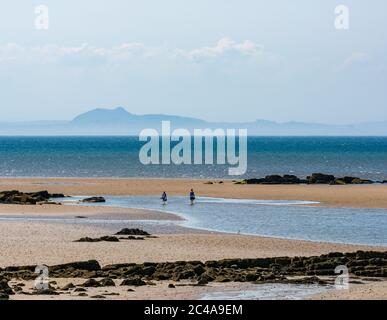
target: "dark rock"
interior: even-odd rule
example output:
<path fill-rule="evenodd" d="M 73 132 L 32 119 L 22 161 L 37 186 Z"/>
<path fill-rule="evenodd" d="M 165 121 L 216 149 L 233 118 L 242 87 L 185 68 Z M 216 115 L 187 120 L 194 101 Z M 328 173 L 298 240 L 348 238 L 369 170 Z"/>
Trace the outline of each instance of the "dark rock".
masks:
<path fill-rule="evenodd" d="M 331 175 L 324 174 L 320 173 L 313 173 L 312 175 L 307 177 L 308 183 L 313 184 L 329 184 L 334 183 L 335 179 L 335 176 Z"/>
<path fill-rule="evenodd" d="M 23 290 L 22 287 L 18 286 L 13 286 L 14 293 L 15 292 L 19 292 Z"/>
<path fill-rule="evenodd" d="M 121 294 L 117 293 L 111 292 L 113 293 L 104 293 L 105 296 L 118 296 Z"/>
<path fill-rule="evenodd" d="M 219 276 L 217 277 L 216 277 L 214 281 L 217 282 L 221 282 L 221 283 L 233 281 L 228 277 L 226 276 Z"/>
<path fill-rule="evenodd" d="M 76 242 L 103 242 L 101 241 L 110 242 L 119 242 L 119 239 L 117 237 L 111 236 L 102 236 L 104 237 L 97 238 L 93 238 L 85 237 L 75 241 Z"/>
<path fill-rule="evenodd" d="M 10 204 L 29 205 L 35 205 L 39 203 L 48 203 L 50 198 L 61 196 L 63 196 L 62 194 L 58 195 L 59 194 L 50 194 L 46 191 L 42 191 L 29 193 L 20 192 L 16 190 L 10 191 L 4 191 L 0 192 L 0 203 Z"/>
<path fill-rule="evenodd" d="M 123 281 L 120 286 L 143 286 L 147 284 L 140 278 L 138 277 L 134 278 L 128 279 L 123 280 Z"/>
<path fill-rule="evenodd" d="M 345 176 L 347 177 L 339 178 L 335 179 L 334 185 L 335 184 L 341 185 L 350 184 L 370 184 L 374 183 L 373 181 L 356 177 L 351 177 Z"/>
<path fill-rule="evenodd" d="M 89 197 L 91 198 L 86 198 L 81 200 L 81 202 L 90 203 L 102 203 L 106 202 L 106 199 L 103 197 Z"/>
<path fill-rule="evenodd" d="M 129 268 L 136 266 L 136 264 L 134 263 L 123 263 L 125 264 L 121 264 L 107 265 L 102 268 L 103 271 L 109 271 L 116 270 L 120 269 Z"/>
<path fill-rule="evenodd" d="M 147 232 L 140 229 L 133 229 L 125 228 L 115 234 L 118 235 L 131 235 L 144 236 L 148 236 L 151 235 Z"/>
<path fill-rule="evenodd" d="M 111 287 L 115 286 L 115 284 L 113 280 L 109 278 L 105 278 L 100 281 L 100 285 L 103 287 Z"/>
<path fill-rule="evenodd" d="M 10 295 L 14 294 L 12 289 L 8 284 L 8 280 L 6 279 L 1 279 L 0 282 L 0 293 L 1 293 L 5 294 Z"/>
<path fill-rule="evenodd" d="M 99 283 L 97 280 L 93 279 L 88 279 L 86 282 L 80 285 L 82 287 L 101 287 L 100 281 Z"/>
<path fill-rule="evenodd" d="M 198 280 L 197 285 L 202 286 L 207 285 L 209 282 L 207 277 L 203 276 L 199 277 Z"/>
<path fill-rule="evenodd" d="M 91 296 L 90 298 L 95 299 L 105 299 L 106 297 L 102 295 L 93 295 L 95 296 Z"/>
<path fill-rule="evenodd" d="M 0 300 L 9 300 L 9 295 L 5 293 L 0 292 Z"/>
<path fill-rule="evenodd" d="M 298 284 L 315 284 L 324 285 L 328 284 L 328 282 L 319 278 L 320 277 L 313 276 L 311 277 L 307 277 L 291 279 L 287 279 L 287 283 Z"/>
<path fill-rule="evenodd" d="M 64 271 L 68 269 L 77 270 L 94 271 L 101 270 L 101 268 L 99 264 L 96 260 L 90 260 L 88 261 L 76 262 L 65 264 L 57 265 L 49 267 L 49 271 L 51 272 L 55 272 L 60 270 Z"/>
<path fill-rule="evenodd" d="M 66 285 L 60 290 L 66 291 L 70 289 L 76 288 L 74 287 L 76 286 L 72 283 L 70 283 Z"/>
<path fill-rule="evenodd" d="M 173 284 L 168 284 L 168 288 L 175 288 L 175 285 Z"/>
<path fill-rule="evenodd" d="M 129 237 L 121 237 L 118 239 L 123 240 L 145 240 L 145 238 L 143 237 L 127 236 Z"/>
<path fill-rule="evenodd" d="M 269 175 L 264 178 L 258 179 L 247 179 L 242 182 L 245 184 L 295 184 L 306 183 L 306 181 L 301 179 L 296 176 L 292 175 L 286 175 L 282 176 L 278 175 Z"/>
<path fill-rule="evenodd" d="M 85 292 L 88 291 L 84 288 L 76 288 L 75 287 L 74 292 Z"/>

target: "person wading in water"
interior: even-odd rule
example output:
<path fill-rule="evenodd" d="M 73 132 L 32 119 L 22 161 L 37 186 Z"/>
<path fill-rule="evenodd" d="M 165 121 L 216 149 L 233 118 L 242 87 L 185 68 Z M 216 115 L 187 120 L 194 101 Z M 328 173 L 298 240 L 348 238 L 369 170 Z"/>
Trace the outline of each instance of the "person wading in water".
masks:
<path fill-rule="evenodd" d="M 164 191 L 161 197 L 162 203 L 164 205 L 168 204 L 167 203 L 167 195 L 165 191 Z"/>
<path fill-rule="evenodd" d="M 194 205 L 194 204 L 196 197 L 194 192 L 193 189 L 191 189 L 189 197 L 190 197 L 190 204 L 193 205 Z"/>

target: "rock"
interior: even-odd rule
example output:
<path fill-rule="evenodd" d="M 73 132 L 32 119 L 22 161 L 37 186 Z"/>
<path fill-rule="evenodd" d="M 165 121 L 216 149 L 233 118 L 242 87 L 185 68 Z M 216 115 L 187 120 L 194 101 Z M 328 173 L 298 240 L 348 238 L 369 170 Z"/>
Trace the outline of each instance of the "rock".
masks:
<path fill-rule="evenodd" d="M 102 203 L 106 202 L 106 199 L 103 197 L 89 197 L 91 198 L 86 198 L 81 200 L 81 202 L 88 203 Z"/>
<path fill-rule="evenodd" d="M 225 276 L 220 276 L 216 277 L 214 281 L 217 282 L 225 283 L 226 282 L 230 282 L 231 280 L 229 277 Z"/>
<path fill-rule="evenodd" d="M 0 300 L 9 300 L 9 295 L 5 293 L 0 292 Z"/>
<path fill-rule="evenodd" d="M 100 281 L 99 283 L 97 280 L 93 279 L 88 279 L 86 282 L 80 285 L 82 287 L 101 287 Z"/>
<path fill-rule="evenodd" d="M 117 237 L 111 236 L 102 236 L 104 237 L 96 238 L 85 237 L 75 241 L 76 242 L 103 242 L 101 241 L 110 242 L 119 242 L 119 239 Z"/>
<path fill-rule="evenodd" d="M 129 237 L 121 237 L 118 239 L 123 240 L 145 240 L 145 238 L 143 237 L 127 236 Z"/>
<path fill-rule="evenodd" d="M 331 175 L 324 174 L 320 173 L 313 173 L 312 175 L 307 177 L 307 180 L 309 184 L 330 184 L 334 183 L 335 179 L 335 176 Z"/>
<path fill-rule="evenodd" d="M 327 285 L 328 283 L 327 281 L 323 280 L 318 277 L 314 276 L 310 276 L 312 277 L 307 277 L 291 279 L 287 279 L 287 282 L 293 284 L 312 284 Z"/>
<path fill-rule="evenodd" d="M 84 292 L 82 292 L 77 295 L 83 297 L 89 296 L 88 295 L 88 294 Z"/>
<path fill-rule="evenodd" d="M 147 232 L 140 229 L 133 229 L 125 228 L 115 234 L 118 235 L 131 235 L 144 236 L 148 236 L 151 235 Z"/>
<path fill-rule="evenodd" d="M 248 179 L 244 180 L 242 184 L 298 184 L 305 183 L 308 181 L 300 179 L 296 176 L 292 175 L 286 175 L 282 176 L 278 175 L 269 175 L 264 178 L 256 179 Z"/>
<path fill-rule="evenodd" d="M 50 194 L 46 191 L 42 191 L 30 193 L 26 193 L 20 192 L 16 190 L 11 191 L 4 191 L 0 192 L 0 203 L 10 204 L 29 205 L 34 205 L 42 203 L 48 203 L 50 198 L 59 197 L 65 196 L 61 194 Z"/>
<path fill-rule="evenodd" d="M 99 282 L 102 287 L 111 287 L 115 286 L 115 284 L 113 280 L 109 278 L 105 278 L 101 280 L 99 281 L 101 282 Z"/>
<path fill-rule="evenodd" d="M 60 290 L 66 291 L 70 289 L 76 288 L 74 287 L 76 286 L 72 283 L 70 283 L 66 285 Z"/>
<path fill-rule="evenodd" d="M 1 279 L 0 282 L 0 293 L 8 295 L 13 295 L 14 293 L 12 289 L 8 284 L 8 280 L 6 279 Z"/>
<path fill-rule="evenodd" d="M 350 177 L 346 176 L 346 177 L 336 179 L 334 183 L 335 184 L 341 185 L 350 184 L 370 184 L 374 183 L 373 181 L 356 177 Z"/>
<path fill-rule="evenodd" d="M 23 290 L 22 287 L 18 286 L 13 286 L 14 293 L 15 292 L 21 292 Z"/>
<path fill-rule="evenodd" d="M 100 264 L 95 260 L 90 260 L 88 261 L 74 262 L 72 263 L 57 265 L 49 267 L 49 271 L 51 272 L 55 272 L 60 270 L 63 271 L 67 269 L 78 270 L 90 271 L 94 271 L 101 270 Z"/>
<path fill-rule="evenodd" d="M 176 288 L 174 284 L 168 284 L 168 288 Z"/>
<path fill-rule="evenodd" d="M 90 298 L 95 299 L 105 299 L 106 297 L 102 295 L 93 295 L 95 296 L 91 296 Z"/>
<path fill-rule="evenodd" d="M 370 180 L 357 178 L 357 179 L 352 180 L 352 184 L 373 184 L 374 182 Z"/>
<path fill-rule="evenodd" d="M 123 280 L 123 282 L 119 285 L 122 286 L 143 286 L 147 284 L 140 278 L 138 277 L 135 278 L 127 279 Z"/>
<path fill-rule="evenodd" d="M 75 287 L 74 292 L 85 292 L 88 291 L 84 288 L 76 288 Z"/>
<path fill-rule="evenodd" d="M 197 285 L 202 286 L 204 286 L 208 284 L 209 282 L 207 277 L 204 277 L 202 276 L 198 278 L 198 280 Z"/>
<path fill-rule="evenodd" d="M 113 292 L 111 293 L 104 293 L 105 296 L 118 296 L 121 294 Z"/>

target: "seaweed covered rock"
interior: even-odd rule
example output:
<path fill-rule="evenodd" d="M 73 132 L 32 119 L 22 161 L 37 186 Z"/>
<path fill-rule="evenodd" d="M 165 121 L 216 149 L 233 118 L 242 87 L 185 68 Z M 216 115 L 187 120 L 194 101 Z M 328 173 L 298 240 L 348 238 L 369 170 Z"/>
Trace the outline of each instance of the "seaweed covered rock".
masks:
<path fill-rule="evenodd" d="M 149 236 L 151 235 L 147 232 L 137 228 L 133 229 L 125 228 L 116 233 L 116 235 L 123 235 L 140 236 Z"/>
<path fill-rule="evenodd" d="M 48 203 L 50 198 L 55 198 L 66 197 L 62 194 L 51 194 L 47 191 L 43 191 L 28 193 L 21 192 L 16 190 L 10 191 L 0 191 L 0 203 L 7 204 L 31 205 L 35 205 L 39 203 Z"/>

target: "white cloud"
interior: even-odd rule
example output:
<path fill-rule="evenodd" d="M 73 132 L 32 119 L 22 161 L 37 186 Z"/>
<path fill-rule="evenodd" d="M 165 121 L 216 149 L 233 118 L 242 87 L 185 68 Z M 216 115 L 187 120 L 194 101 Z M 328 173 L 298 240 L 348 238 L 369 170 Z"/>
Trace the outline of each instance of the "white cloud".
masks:
<path fill-rule="evenodd" d="M 248 40 L 238 43 L 228 38 L 223 38 L 218 41 L 216 45 L 212 47 L 205 47 L 194 49 L 190 51 L 186 51 L 182 50 L 179 53 L 183 56 L 196 60 L 207 59 L 216 59 L 224 57 L 254 57 L 263 53 L 263 45 L 258 45 Z"/>
<path fill-rule="evenodd" d="M 0 46 L 0 64 L 9 63 L 52 63 L 59 62 L 67 64 L 86 65 L 97 63 L 121 63 L 129 61 L 136 58 L 155 58 L 160 57 L 169 58 L 182 57 L 188 60 L 197 60 L 208 59 L 214 60 L 227 57 L 228 58 L 239 59 L 245 57 L 254 57 L 263 53 L 263 46 L 259 45 L 247 40 L 239 43 L 227 38 L 221 38 L 214 47 L 203 47 L 190 50 L 177 49 L 171 49 L 164 47 L 153 47 L 147 46 L 141 43 L 124 43 L 118 46 L 108 48 L 104 47 L 95 47 L 87 44 L 83 44 L 79 46 L 69 47 L 54 45 L 48 45 L 32 47 L 26 47 L 16 44 L 7 44 Z"/>

